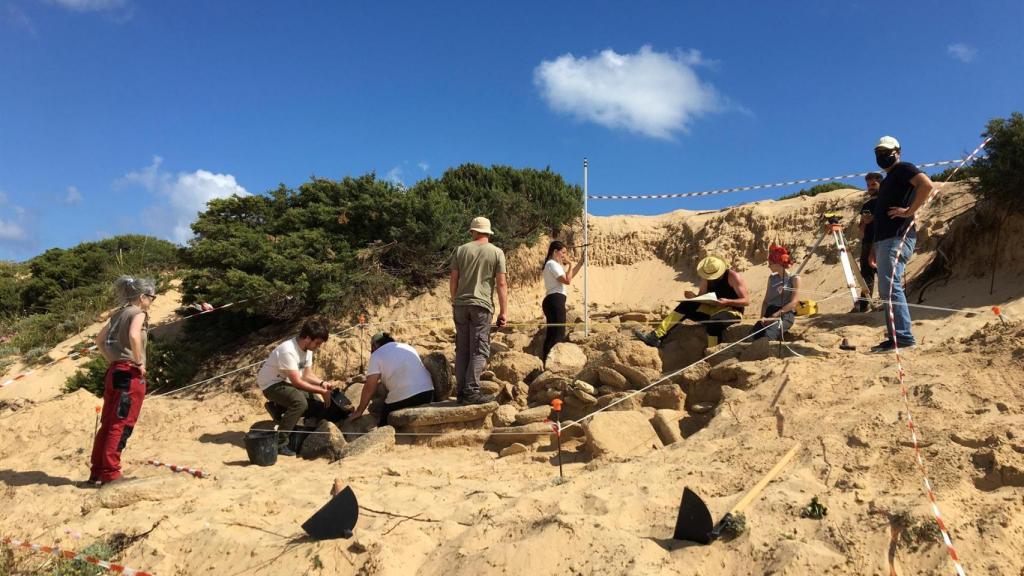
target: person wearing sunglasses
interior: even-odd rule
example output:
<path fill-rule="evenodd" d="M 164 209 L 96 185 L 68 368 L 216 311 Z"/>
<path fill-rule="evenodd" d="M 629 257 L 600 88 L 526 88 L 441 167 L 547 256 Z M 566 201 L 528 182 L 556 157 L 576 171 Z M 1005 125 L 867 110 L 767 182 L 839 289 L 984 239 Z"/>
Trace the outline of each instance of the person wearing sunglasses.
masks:
<path fill-rule="evenodd" d="M 85 485 L 95 487 L 122 479 L 120 462 L 121 454 L 137 423 L 146 391 L 146 347 L 148 327 L 148 310 L 156 298 L 155 284 L 152 280 L 122 276 L 115 281 L 113 290 L 121 306 L 111 314 L 108 322 L 96 337 L 95 344 L 110 364 L 104 379 L 104 392 L 100 426 L 94 439 L 91 461 L 90 476 Z"/>

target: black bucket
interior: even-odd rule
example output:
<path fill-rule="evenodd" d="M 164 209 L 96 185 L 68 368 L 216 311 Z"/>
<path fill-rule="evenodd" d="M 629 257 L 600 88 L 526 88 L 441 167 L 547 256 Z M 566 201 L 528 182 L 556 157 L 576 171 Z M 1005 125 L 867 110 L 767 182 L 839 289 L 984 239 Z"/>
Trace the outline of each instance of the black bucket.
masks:
<path fill-rule="evenodd" d="M 261 466 L 271 466 L 275 464 L 277 460 L 278 448 L 277 435 L 277 431 L 267 431 L 251 430 L 244 436 L 244 442 L 248 457 L 251 463 Z"/>

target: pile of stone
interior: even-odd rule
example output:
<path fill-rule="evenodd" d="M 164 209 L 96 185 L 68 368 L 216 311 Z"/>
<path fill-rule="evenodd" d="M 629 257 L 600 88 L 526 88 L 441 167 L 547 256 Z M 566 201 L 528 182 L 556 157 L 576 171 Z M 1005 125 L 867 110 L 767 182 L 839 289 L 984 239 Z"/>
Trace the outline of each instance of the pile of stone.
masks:
<path fill-rule="evenodd" d="M 562 400 L 563 443 L 579 437 L 585 441 L 587 451 L 594 457 L 624 457 L 683 440 L 681 422 L 689 413 L 707 419 L 722 395 L 722 386 L 750 388 L 763 372 L 757 361 L 769 358 L 774 352 L 766 340 L 716 347 L 720 354 L 704 361 L 704 331 L 698 326 L 684 326 L 674 332 L 662 349 L 651 348 L 632 337 L 631 328 L 648 326 L 655 313 L 633 312 L 605 316 L 586 339 L 578 329 L 570 333 L 569 341 L 555 345 L 544 364 L 538 356 L 541 335 L 520 329 L 504 329 L 493 336 L 491 357 L 481 379 L 482 392 L 495 395 L 497 401 L 480 405 L 460 406 L 454 401 L 453 348 L 445 342 L 448 332 L 432 330 L 421 349 L 423 361 L 433 379 L 437 403 L 398 411 L 389 416 L 390 445 L 394 445 L 396 431 L 402 435 L 398 441 L 432 446 L 483 445 L 505 454 L 520 453 L 531 446 L 552 441 L 551 400 Z M 352 445 L 363 442 L 376 424 L 383 392 L 379 390 L 379 396 L 370 407 L 370 414 L 324 437 L 309 453 L 337 458 L 353 453 Z M 345 393 L 356 403 L 361 393 L 362 378 L 353 378 Z M 732 341 L 742 337 L 735 329 L 726 339 Z M 661 375 L 684 369 L 668 379 Z"/>

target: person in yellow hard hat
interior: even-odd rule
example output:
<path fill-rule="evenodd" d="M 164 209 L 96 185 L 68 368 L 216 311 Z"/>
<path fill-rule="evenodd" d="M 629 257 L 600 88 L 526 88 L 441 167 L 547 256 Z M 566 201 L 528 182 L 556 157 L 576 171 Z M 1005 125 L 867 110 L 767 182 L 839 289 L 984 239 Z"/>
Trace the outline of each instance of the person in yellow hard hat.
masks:
<path fill-rule="evenodd" d="M 660 347 L 665 337 L 672 328 L 684 319 L 699 322 L 706 322 L 705 326 L 708 336 L 708 348 L 717 345 L 727 327 L 740 321 L 745 307 L 750 304 L 750 298 L 743 276 L 731 269 L 722 259 L 709 255 L 698 263 L 697 272 L 701 280 L 698 293 L 687 290 L 684 294 L 687 300 L 681 301 L 677 307 L 664 318 L 656 329 L 646 333 L 637 329 L 634 333 L 637 338 L 652 347 Z M 691 301 L 690 300 L 708 294 L 715 294 L 716 300 Z"/>

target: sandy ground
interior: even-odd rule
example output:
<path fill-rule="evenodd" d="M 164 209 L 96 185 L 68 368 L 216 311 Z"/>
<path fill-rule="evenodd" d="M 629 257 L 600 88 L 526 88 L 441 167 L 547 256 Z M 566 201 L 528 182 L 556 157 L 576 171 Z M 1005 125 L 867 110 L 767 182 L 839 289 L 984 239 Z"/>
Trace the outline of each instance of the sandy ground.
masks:
<path fill-rule="evenodd" d="M 124 455 L 127 473 L 141 480 L 130 490 L 100 492 L 78 489 L 72 483 L 85 477 L 96 399 L 81 391 L 0 416 L 0 534 L 75 548 L 117 532 L 139 534 L 154 529 L 124 552 L 123 563 L 158 574 L 645 574 L 953 574 L 945 549 L 931 535 L 891 547 L 891 526 L 901 522 L 927 527 L 930 510 L 915 459 L 893 357 L 865 353 L 881 337 L 881 313 L 846 315 L 851 302 L 838 296 L 823 304 L 824 315 L 798 324 L 799 337 L 826 352 L 802 358 L 754 362 L 762 377 L 748 390 L 729 389 L 708 425 L 680 443 L 620 462 L 588 459 L 577 439 L 566 444 L 566 483 L 559 483 L 553 449 L 544 444 L 528 453 L 504 458 L 478 448 L 434 448 L 400 445 L 387 455 L 348 458 L 340 461 L 284 459 L 268 469 L 248 465 L 242 443 L 244 429 L 264 417 L 253 394 L 232 393 L 227 383 L 202 387 L 194 398 L 148 398 L 138 427 Z M 985 278 L 961 278 L 928 290 L 926 305 L 973 309 L 971 314 L 914 309 L 915 330 L 921 345 L 906 355 L 907 388 L 925 459 L 942 511 L 969 574 L 1024 574 L 1024 340 L 1021 270 L 1007 269 L 992 297 Z M 841 190 L 818 198 L 763 203 L 706 214 L 679 212 L 661 216 L 593 218 L 589 296 L 595 311 L 666 310 L 692 282 L 691 265 L 707 252 L 721 254 L 743 269 L 759 306 L 767 274 L 762 255 L 773 235 L 792 246 L 813 243 L 816 215 L 826 204 L 852 208 L 857 197 Z M 797 441 L 803 448 L 747 512 L 747 532 L 735 540 L 699 546 L 670 539 L 682 489 L 688 486 L 706 499 L 716 520 Z M 320 542 L 304 540 L 299 525 L 325 501 L 335 478 L 352 486 L 364 508 L 354 539 Z M 445 285 L 409 301 L 390 303 L 370 315 L 372 320 L 441 316 L 440 320 L 390 326 L 411 342 L 427 340 L 449 325 Z M 539 320 L 541 290 L 535 273 L 513 277 L 513 322 Z M 840 269 L 823 251 L 806 269 L 805 285 L 825 298 L 844 286 Z M 358 363 L 358 342 L 334 338 L 320 361 L 332 377 L 346 376 Z M 55 369 L 3 392 L 23 398 L 48 385 L 51 397 L 63 378 Z M 197 479 L 144 464 L 148 458 L 201 468 L 214 477 Z M 927 222 L 913 271 L 928 260 L 928 239 L 948 225 L 935 217 Z M 953 188 L 929 215 L 954 213 L 971 199 Z M 815 495 L 829 507 L 824 520 L 801 518 L 798 512 Z M 578 315 L 582 296 L 578 284 L 568 298 Z M 42 564 L 42 557 L 18 556 L 25 569 Z M 1010 323 L 1000 323 L 988 308 L 998 303 Z M 858 351 L 841 352 L 836 345 L 845 336 Z M 522 257 L 539 266 L 542 253 Z"/>

